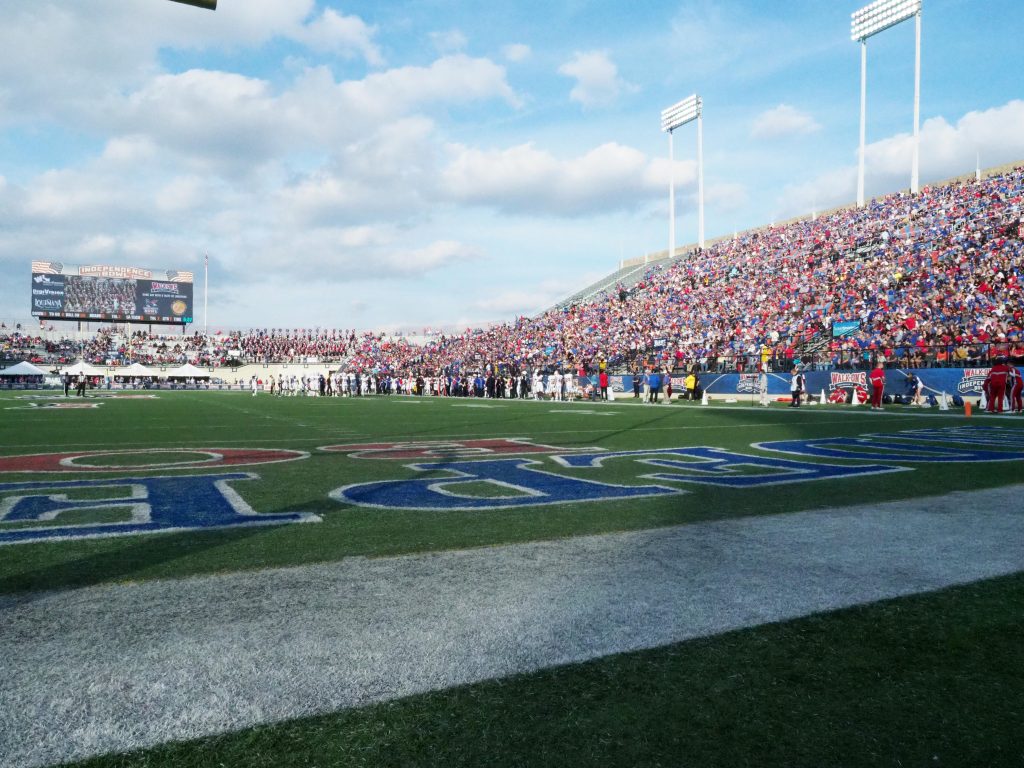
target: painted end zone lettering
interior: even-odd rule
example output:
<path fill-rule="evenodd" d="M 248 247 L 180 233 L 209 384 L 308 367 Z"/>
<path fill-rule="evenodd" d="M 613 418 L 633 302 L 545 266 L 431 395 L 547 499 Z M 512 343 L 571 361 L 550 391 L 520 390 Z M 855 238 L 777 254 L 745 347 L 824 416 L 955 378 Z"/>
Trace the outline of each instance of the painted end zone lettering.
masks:
<path fill-rule="evenodd" d="M 229 484 L 233 481 L 258 479 L 252 472 L 186 476 L 15 483 L 0 484 L 0 545 L 165 532 L 175 532 L 320 521 L 320 517 L 310 513 L 257 514 Z M 70 525 L 24 526 L 23 523 L 59 521 L 62 514 L 112 509 L 120 511 L 123 522 Z M 105 489 L 128 491 L 110 498 L 70 500 L 64 491 L 77 489 Z"/>
<path fill-rule="evenodd" d="M 59 402 L 35 403 L 33 402 L 25 405 L 6 407 L 5 410 L 22 410 L 26 409 L 43 410 L 72 410 L 95 409 L 104 403 Z"/>
<path fill-rule="evenodd" d="M 967 463 L 1018 460 L 1024 459 L 1024 451 L 1005 451 L 945 445 L 916 445 L 897 441 L 911 439 L 911 435 L 895 434 L 861 438 L 843 437 L 769 442 L 753 444 L 760 449 L 795 455 L 822 458 L 909 462 L 914 463 Z"/>
<path fill-rule="evenodd" d="M 701 484 L 735 488 L 754 487 L 905 471 L 905 468 L 888 465 L 871 465 L 849 466 L 804 462 L 794 460 L 737 453 L 719 448 L 701 446 L 695 447 L 617 452 L 602 454 L 555 457 L 555 461 L 567 467 L 600 467 L 608 460 L 620 458 L 633 458 L 643 464 L 671 469 L 683 470 L 686 474 L 663 472 L 641 475 L 640 479 Z M 746 471 L 741 474 L 736 471 L 741 468 Z"/>
<path fill-rule="evenodd" d="M 447 441 L 424 441 L 323 446 L 319 451 L 345 453 L 352 458 L 401 460 L 420 459 L 442 459 L 473 458 L 486 456 L 566 453 L 576 449 L 556 447 L 529 442 L 529 438 L 493 438 Z M 593 447 L 580 450 L 598 451 Z"/>
<path fill-rule="evenodd" d="M 173 449 L 144 449 L 145 454 L 158 454 L 166 459 L 132 467 L 136 471 L 175 469 L 205 469 L 246 466 L 284 462 L 308 458 L 309 454 L 303 451 L 280 449 L 232 449 L 177 448 Z M 100 463 L 92 464 L 90 460 L 140 453 L 139 449 L 120 451 L 87 451 L 9 456 L 0 456 L 0 473 L 52 473 L 119 472 L 130 471 L 126 467 Z M 200 459 L 189 458 L 175 461 L 175 454 L 189 456 L 196 454 L 205 454 L 208 458 Z"/>
<path fill-rule="evenodd" d="M 449 463 L 415 464 L 406 466 L 418 472 L 447 471 L 450 477 L 385 481 L 349 485 L 332 491 L 330 497 L 340 502 L 381 509 L 441 511 L 454 510 L 487 510 L 520 507 L 682 494 L 686 491 L 659 486 L 621 486 L 558 475 L 537 469 L 541 462 L 528 459 L 506 458 L 453 464 Z M 481 497 L 460 492 L 459 487 L 471 483 L 485 483 L 508 492 L 496 497 Z"/>
<path fill-rule="evenodd" d="M 948 428 L 856 437 L 816 438 L 755 444 L 751 447 L 774 452 L 816 458 L 830 458 L 873 463 L 839 464 L 801 461 L 783 457 L 745 454 L 708 446 L 699 446 L 611 452 L 587 452 L 551 456 L 553 462 L 568 469 L 598 469 L 613 459 L 631 459 L 640 464 L 674 470 L 636 475 L 637 480 L 747 488 L 811 481 L 840 479 L 912 470 L 905 463 L 1004 461 L 1024 458 L 1024 450 L 990 450 L 986 447 L 1022 448 L 1022 432 L 1018 430 Z M 687 493 L 679 488 L 661 485 L 622 486 L 542 471 L 538 460 L 509 458 L 502 459 L 405 465 L 418 472 L 447 471 L 448 477 L 384 481 L 347 485 L 329 494 L 339 502 L 381 509 L 418 510 L 485 510 Z M 458 451 L 468 449 L 468 457 L 475 452 L 471 441 L 456 443 L 451 459 L 463 458 Z M 388 456 L 411 449 L 387 444 L 381 446 Z M 482 483 L 490 487 L 484 495 L 472 493 L 474 484 L 482 491 Z M 417 447 L 416 451 L 439 449 L 436 445 L 429 448 Z"/>
<path fill-rule="evenodd" d="M 683 490 L 659 485 L 622 486 L 546 472 L 538 468 L 538 461 L 508 458 L 460 463 L 413 464 L 408 467 L 419 472 L 443 470 L 451 474 L 445 478 L 413 479 L 354 484 L 337 489 L 330 494 L 335 500 L 366 507 L 409 510 L 484 510 L 563 503 L 578 503 L 687 493 Z M 611 459 L 630 458 L 647 465 L 682 470 L 688 474 L 666 472 L 639 475 L 637 479 L 743 488 L 905 471 L 904 467 L 885 465 L 844 466 L 742 454 L 711 447 L 679 448 L 553 456 L 555 462 L 566 468 L 598 468 Z M 472 483 L 484 483 L 509 492 L 483 497 L 460 491 L 460 487 Z"/>
<path fill-rule="evenodd" d="M 964 427 L 960 428 L 940 428 L 908 430 L 895 433 L 865 435 L 866 437 L 934 442 L 973 445 L 984 445 L 1005 448 L 1024 448 L 1024 430 L 1020 429 L 997 427 Z"/>
<path fill-rule="evenodd" d="M 151 400 L 158 399 L 157 395 L 153 394 L 123 394 L 115 392 L 94 392 L 89 395 L 90 399 L 97 398 L 109 400 L 113 399 L 124 400 Z M 19 395 L 14 399 L 21 400 L 62 400 L 67 397 L 58 391 L 50 394 L 39 394 Z"/>

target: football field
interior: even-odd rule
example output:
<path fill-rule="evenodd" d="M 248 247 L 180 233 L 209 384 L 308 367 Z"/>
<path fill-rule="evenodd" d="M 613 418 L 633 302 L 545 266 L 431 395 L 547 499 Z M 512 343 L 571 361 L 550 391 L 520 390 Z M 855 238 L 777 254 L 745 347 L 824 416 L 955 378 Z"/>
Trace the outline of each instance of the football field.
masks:
<path fill-rule="evenodd" d="M 133 392 L 77 399 L 38 392 L 0 394 L 0 701 L 0 765 L 45 766 L 80 760 L 91 766 L 664 765 L 725 766 L 1021 765 L 1024 757 L 1024 674 L 1020 646 L 1024 620 L 1024 420 L 893 406 L 883 413 L 852 406 L 648 405 L 629 398 L 607 403 L 393 397 L 281 398 L 237 392 Z"/>

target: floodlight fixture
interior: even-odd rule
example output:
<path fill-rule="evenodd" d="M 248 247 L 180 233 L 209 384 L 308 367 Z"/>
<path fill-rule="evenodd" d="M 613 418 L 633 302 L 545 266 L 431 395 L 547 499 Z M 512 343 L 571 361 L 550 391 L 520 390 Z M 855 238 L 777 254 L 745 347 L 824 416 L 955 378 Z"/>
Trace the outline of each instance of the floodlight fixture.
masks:
<path fill-rule="evenodd" d="M 922 8 L 922 0 L 878 0 L 851 14 L 851 39 L 855 42 L 864 40 L 920 13 Z"/>
<path fill-rule="evenodd" d="M 695 94 L 660 112 L 661 114 L 662 132 L 670 132 L 700 117 L 702 112 L 702 99 Z"/>
<path fill-rule="evenodd" d="M 217 0 L 171 0 L 174 2 L 191 5 L 197 7 L 210 10 L 216 10 L 217 4 Z"/>
<path fill-rule="evenodd" d="M 675 253 L 675 205 L 674 182 L 674 158 L 673 135 L 674 130 L 695 120 L 697 121 L 698 187 L 698 246 L 703 249 L 705 244 L 704 229 L 703 157 L 702 140 L 702 127 L 703 105 L 702 98 L 695 93 L 689 97 L 663 110 L 661 114 L 661 131 L 669 133 L 670 167 L 669 226 L 669 250 L 667 255 L 671 258 Z"/>
<path fill-rule="evenodd" d="M 913 152 L 911 178 L 911 191 L 916 194 L 919 190 L 920 100 L 920 61 L 922 0 L 877 0 L 851 14 L 851 40 L 861 44 L 861 89 L 860 138 L 858 162 L 858 206 L 863 207 L 865 201 L 864 186 L 866 131 L 866 67 L 868 38 L 911 18 L 915 18 L 916 23 L 915 46 L 915 75 Z"/>

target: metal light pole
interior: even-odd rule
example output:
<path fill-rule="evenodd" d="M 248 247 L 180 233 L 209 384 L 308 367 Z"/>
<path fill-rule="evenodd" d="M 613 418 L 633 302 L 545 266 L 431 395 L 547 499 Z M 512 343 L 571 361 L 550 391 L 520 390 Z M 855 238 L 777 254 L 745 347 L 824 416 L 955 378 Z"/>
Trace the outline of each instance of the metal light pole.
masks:
<path fill-rule="evenodd" d="M 912 193 L 917 194 L 919 190 L 919 160 L 920 138 L 920 90 L 921 68 L 921 9 L 920 0 L 918 0 L 917 10 L 915 14 L 915 81 L 914 104 L 914 135 L 911 188 Z"/>
<path fill-rule="evenodd" d="M 866 82 L 867 48 L 866 39 L 861 41 L 861 80 L 860 103 L 860 120 L 858 164 L 857 203 L 859 208 L 865 205 L 865 158 L 866 136 Z"/>
<path fill-rule="evenodd" d="M 670 167 L 669 251 L 670 259 L 675 253 L 675 213 L 673 130 L 697 119 L 698 185 L 698 242 L 700 247 L 704 248 L 704 209 L 703 176 L 702 119 L 702 98 L 695 94 L 662 111 L 661 116 L 661 130 L 669 133 Z"/>
<path fill-rule="evenodd" d="M 912 17 L 916 17 L 914 120 L 913 154 L 911 180 L 911 191 L 916 194 L 919 190 L 920 58 L 922 0 L 878 0 L 851 14 L 851 40 L 861 43 L 861 93 L 860 138 L 858 161 L 858 206 L 863 207 L 865 203 L 864 183 L 865 165 L 866 110 L 866 75 L 867 39 Z"/>
<path fill-rule="evenodd" d="M 204 337 L 208 338 L 208 273 L 209 263 L 208 254 L 204 254 Z"/>
<path fill-rule="evenodd" d="M 704 184 L 703 161 L 703 128 L 702 109 L 699 108 L 697 122 L 697 141 L 698 163 L 698 241 L 699 247 L 703 250 L 705 245 L 704 224 Z"/>
<path fill-rule="evenodd" d="M 668 256 L 670 259 L 674 255 L 676 238 L 675 233 L 675 213 L 674 176 L 674 162 L 673 133 L 670 129 L 669 134 L 670 179 L 669 198 L 670 207 L 669 218 L 669 247 Z"/>

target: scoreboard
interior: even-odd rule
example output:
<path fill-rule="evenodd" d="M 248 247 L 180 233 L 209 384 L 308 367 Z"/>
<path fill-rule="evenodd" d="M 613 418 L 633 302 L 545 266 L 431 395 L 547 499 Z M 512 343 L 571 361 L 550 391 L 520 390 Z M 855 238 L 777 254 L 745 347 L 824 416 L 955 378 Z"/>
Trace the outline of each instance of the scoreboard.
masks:
<path fill-rule="evenodd" d="M 31 314 L 44 319 L 112 321 L 183 325 L 193 322 L 193 273 L 188 271 L 158 270 L 136 267 L 101 265 L 72 265 L 59 262 L 32 261 Z"/>

